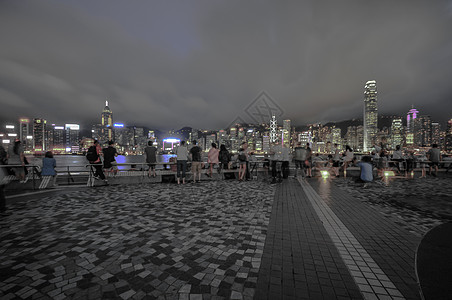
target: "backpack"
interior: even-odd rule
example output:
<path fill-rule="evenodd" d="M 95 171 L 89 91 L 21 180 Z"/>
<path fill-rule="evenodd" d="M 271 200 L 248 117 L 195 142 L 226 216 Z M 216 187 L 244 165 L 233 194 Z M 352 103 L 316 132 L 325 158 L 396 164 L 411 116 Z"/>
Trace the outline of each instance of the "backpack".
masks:
<path fill-rule="evenodd" d="M 96 148 L 94 145 L 89 147 L 87 152 L 86 157 L 89 162 L 93 162 L 97 160 L 99 156 L 98 156 Z"/>

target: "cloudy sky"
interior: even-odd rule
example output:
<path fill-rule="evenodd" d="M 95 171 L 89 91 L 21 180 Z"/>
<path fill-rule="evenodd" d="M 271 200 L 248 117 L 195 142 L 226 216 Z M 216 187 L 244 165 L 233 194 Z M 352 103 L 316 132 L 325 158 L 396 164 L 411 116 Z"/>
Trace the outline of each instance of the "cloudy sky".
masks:
<path fill-rule="evenodd" d="M 411 104 L 435 120 L 443 122 L 452 117 L 452 1 L 387 0 L 375 1 L 360 0 L 264 1 L 225 0 L 185 1 L 48 0 L 34 1 L 0 0 L 0 120 L 17 120 L 19 116 L 42 117 L 53 123 L 78 122 L 84 124 L 97 123 L 107 98 L 115 121 L 165 129 L 187 126 L 216 129 L 225 127 L 237 118 L 247 119 L 245 110 L 262 91 L 266 92 L 281 109 L 282 117 L 291 119 L 294 124 L 343 120 L 362 116 L 363 91 L 366 80 L 377 80 L 379 113 L 405 115 Z"/>

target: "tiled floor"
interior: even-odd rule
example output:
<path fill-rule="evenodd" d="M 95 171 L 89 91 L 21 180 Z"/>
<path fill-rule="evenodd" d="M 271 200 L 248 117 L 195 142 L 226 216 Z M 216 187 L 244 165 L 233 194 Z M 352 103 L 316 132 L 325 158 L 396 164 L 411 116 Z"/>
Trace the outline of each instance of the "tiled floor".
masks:
<path fill-rule="evenodd" d="M 8 200 L 13 215 L 0 219 L 0 299 L 9 299 L 198 299 L 420 299 L 414 271 L 414 254 L 424 229 L 442 222 L 435 219 L 426 219 L 421 215 L 411 219 L 403 217 L 410 212 L 388 206 L 370 205 L 363 190 L 356 198 L 356 188 L 344 179 L 328 179 L 314 178 L 301 183 L 291 178 L 273 186 L 265 181 L 242 182 L 218 180 L 180 186 L 173 184 L 141 184 L 58 190 L 48 193 L 35 193 L 28 198 L 18 197 Z"/>
<path fill-rule="evenodd" d="M 77 191 L 60 192 L 56 195 L 38 197 L 12 207 L 13 215 L 1 220 L 0 271 L 0 295 L 1 299 L 30 298 L 34 299 L 49 298 L 98 299 L 102 298 L 135 299 L 163 297 L 167 299 L 200 299 L 204 298 L 235 299 L 253 299 L 273 198 L 273 187 L 263 182 L 241 182 L 216 181 L 182 186 L 158 184 L 148 185 L 113 186 Z"/>

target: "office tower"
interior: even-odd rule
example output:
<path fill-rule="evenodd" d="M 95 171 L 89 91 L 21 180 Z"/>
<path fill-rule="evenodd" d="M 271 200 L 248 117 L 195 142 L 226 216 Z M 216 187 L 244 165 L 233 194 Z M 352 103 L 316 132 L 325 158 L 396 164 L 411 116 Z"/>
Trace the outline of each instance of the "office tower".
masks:
<path fill-rule="evenodd" d="M 402 118 L 396 118 L 392 120 L 390 137 L 391 135 L 391 143 L 392 149 L 395 149 L 397 145 L 403 146 L 403 129 Z"/>
<path fill-rule="evenodd" d="M 445 150 L 449 152 L 450 151 L 452 151 L 452 119 L 449 119 L 447 123 L 447 127 L 445 139 Z"/>
<path fill-rule="evenodd" d="M 27 136 L 31 135 L 30 130 L 30 120 L 26 118 L 20 118 L 19 121 L 20 121 L 19 130 L 19 139 L 23 142 L 25 142 L 27 138 Z"/>
<path fill-rule="evenodd" d="M 101 121 L 102 128 L 101 133 L 101 141 L 105 143 L 111 140 L 113 140 L 113 123 L 112 112 L 108 105 L 108 101 L 106 101 L 106 104 L 101 115 L 102 116 Z"/>
<path fill-rule="evenodd" d="M 53 124 L 52 125 L 48 131 L 49 149 L 51 149 L 54 153 L 62 153 L 66 151 L 66 145 L 65 141 L 66 137 L 65 127 Z"/>
<path fill-rule="evenodd" d="M 339 128 L 332 128 L 331 133 L 332 131 L 332 143 L 334 144 L 338 144 L 340 149 L 342 147 L 340 147 L 342 143 L 341 133 L 341 129 Z"/>
<path fill-rule="evenodd" d="M 419 111 L 417 110 L 412 106 L 412 108 L 408 111 L 407 116 L 407 133 L 414 133 L 414 120 L 418 117 Z"/>
<path fill-rule="evenodd" d="M 364 150 L 365 152 L 370 150 L 375 142 L 376 137 L 378 129 L 377 124 L 378 120 L 377 99 L 377 88 L 375 79 L 370 81 L 366 82 L 364 94 L 364 120 L 363 124 L 364 144 Z"/>
<path fill-rule="evenodd" d="M 67 152 L 77 153 L 79 151 L 80 143 L 80 125 L 78 124 L 65 124 L 66 134 L 66 147 Z"/>
<path fill-rule="evenodd" d="M 33 121 L 33 145 L 34 151 L 41 152 L 47 151 L 46 150 L 46 139 L 47 141 L 46 132 L 46 122 L 48 122 L 44 119 L 39 118 L 35 118 Z"/>
<path fill-rule="evenodd" d="M 298 136 L 298 142 L 301 142 L 302 146 L 305 147 L 307 143 L 312 143 L 312 139 L 311 132 L 309 131 L 302 131 Z"/>
<path fill-rule="evenodd" d="M 431 146 L 431 121 L 430 116 L 421 116 L 417 115 L 419 116 L 414 120 L 414 144 L 415 146 L 419 146 L 426 147 Z"/>
<path fill-rule="evenodd" d="M 439 145 L 440 148 L 443 148 L 441 144 L 440 146 L 441 136 L 441 128 L 439 123 L 437 122 L 432 122 L 431 125 L 431 143 Z"/>
<path fill-rule="evenodd" d="M 291 138 L 290 140 L 291 132 L 291 121 L 289 120 L 283 120 L 283 132 L 282 136 L 283 142 L 284 145 L 289 148 L 291 144 Z"/>
<path fill-rule="evenodd" d="M 275 143 L 277 140 L 277 124 L 276 117 L 273 115 L 270 121 L 270 143 Z"/>

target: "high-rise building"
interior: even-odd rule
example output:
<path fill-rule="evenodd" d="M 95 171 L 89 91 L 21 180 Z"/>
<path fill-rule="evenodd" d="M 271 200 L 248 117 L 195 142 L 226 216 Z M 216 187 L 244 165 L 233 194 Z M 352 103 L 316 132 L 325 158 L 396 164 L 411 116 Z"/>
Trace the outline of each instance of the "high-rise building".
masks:
<path fill-rule="evenodd" d="M 375 139 L 377 134 L 378 128 L 378 120 L 377 97 L 377 88 L 375 80 L 371 80 L 366 82 L 364 94 L 364 120 L 363 124 L 364 136 L 364 151 L 369 151 L 373 145 L 376 141 Z"/>
<path fill-rule="evenodd" d="M 276 117 L 273 115 L 270 121 L 270 143 L 275 143 L 277 140 L 277 124 Z"/>
<path fill-rule="evenodd" d="M 431 142 L 432 144 L 436 144 L 440 146 L 440 148 L 443 148 L 440 141 L 441 141 L 441 128 L 439 122 L 432 122 L 431 125 Z"/>
<path fill-rule="evenodd" d="M 339 148 L 341 148 L 340 146 L 342 143 L 341 133 L 341 129 L 339 128 L 332 128 L 331 133 L 332 131 L 332 141 L 330 141 L 334 144 L 338 144 L 339 146 Z"/>
<path fill-rule="evenodd" d="M 66 145 L 65 141 L 66 137 L 65 128 L 66 127 L 53 124 L 49 130 L 49 135 L 48 137 L 50 149 L 55 153 L 62 153 L 66 151 Z"/>
<path fill-rule="evenodd" d="M 445 150 L 449 152 L 450 151 L 452 151 L 452 119 L 449 119 L 447 123 L 447 127 L 445 139 Z"/>
<path fill-rule="evenodd" d="M 431 120 L 430 116 L 421 115 L 414 119 L 414 144 L 415 146 L 419 146 L 426 147 L 431 146 Z"/>
<path fill-rule="evenodd" d="M 79 151 L 80 143 L 80 136 L 79 131 L 80 133 L 80 125 L 78 124 L 65 124 L 66 134 L 66 148 L 67 152 L 77 153 Z"/>
<path fill-rule="evenodd" d="M 393 149 L 395 149 L 397 145 L 403 146 L 403 129 L 402 118 L 395 118 L 392 120 L 391 129 L 391 134 L 390 132 L 391 140 L 391 145 Z"/>
<path fill-rule="evenodd" d="M 283 120 L 283 131 L 282 135 L 283 137 L 283 143 L 286 147 L 290 147 L 291 143 L 291 121 L 289 120 Z"/>
<path fill-rule="evenodd" d="M 414 120 L 418 117 L 419 111 L 417 110 L 412 106 L 412 108 L 408 111 L 407 116 L 407 133 L 414 133 Z"/>
<path fill-rule="evenodd" d="M 42 152 L 46 151 L 46 139 L 47 141 L 46 132 L 46 122 L 48 122 L 44 119 L 39 118 L 35 118 L 33 122 L 33 145 L 34 151 Z"/>
<path fill-rule="evenodd" d="M 108 141 L 113 140 L 113 123 L 112 112 L 108 105 L 108 101 L 106 101 L 106 104 L 101 115 L 102 116 L 101 121 L 102 128 L 101 133 L 101 139 L 104 143 Z"/>

